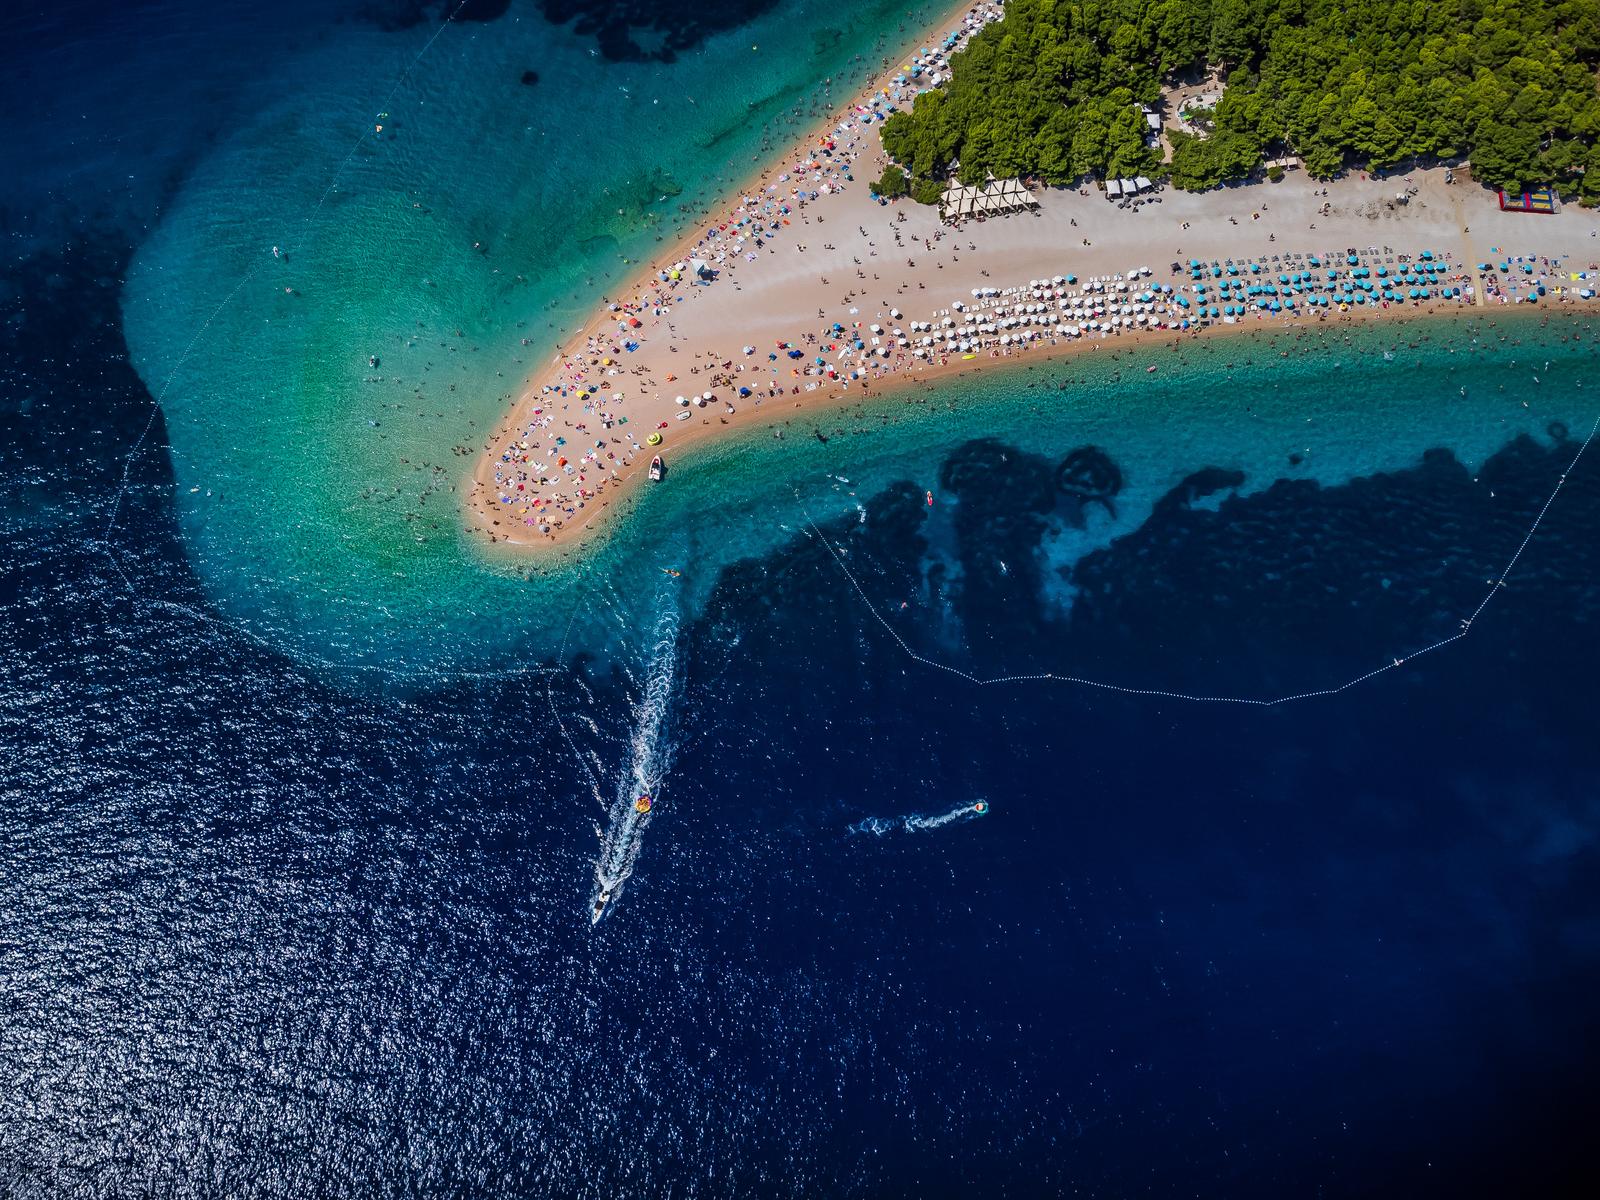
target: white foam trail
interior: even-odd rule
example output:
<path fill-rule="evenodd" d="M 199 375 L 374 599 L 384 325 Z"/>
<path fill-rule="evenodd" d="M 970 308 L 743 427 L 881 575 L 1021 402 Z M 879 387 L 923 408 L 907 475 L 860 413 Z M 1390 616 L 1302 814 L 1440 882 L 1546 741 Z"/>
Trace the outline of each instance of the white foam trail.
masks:
<path fill-rule="evenodd" d="M 849 833 L 868 833 L 879 836 L 901 829 L 911 833 L 936 829 L 958 822 L 984 816 L 989 812 L 989 806 L 986 800 L 979 799 L 959 806 L 945 813 L 933 816 L 927 816 L 915 813 L 898 818 L 868 818 L 847 827 Z"/>
<path fill-rule="evenodd" d="M 590 904 L 591 923 L 596 923 L 613 908 L 631 874 L 642 844 L 642 837 L 659 802 L 661 786 L 670 764 L 671 744 L 666 732 L 675 674 L 678 627 L 678 613 L 669 604 L 657 621 L 654 643 L 648 654 L 643 687 L 632 714 L 629 762 L 622 775 L 609 814 L 609 826 L 602 834 Z M 638 806 L 641 797 L 649 797 L 650 803 L 642 813 Z"/>

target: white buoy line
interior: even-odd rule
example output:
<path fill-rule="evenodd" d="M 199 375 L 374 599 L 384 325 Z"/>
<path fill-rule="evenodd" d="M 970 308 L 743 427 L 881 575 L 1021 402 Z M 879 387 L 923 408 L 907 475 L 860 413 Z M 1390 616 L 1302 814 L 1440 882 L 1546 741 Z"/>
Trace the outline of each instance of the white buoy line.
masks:
<path fill-rule="evenodd" d="M 1197 694 L 1152 687 L 1137 687 L 1061 672 L 1024 673 L 984 677 L 917 652 L 874 605 L 859 580 L 802 504 L 806 522 L 848 579 L 865 607 L 911 661 L 980 687 L 1031 682 L 1056 682 L 1127 695 L 1203 703 L 1231 704 L 1267 708 L 1308 699 L 1335 696 L 1466 638 L 1499 589 L 1504 587 L 1522 555 L 1535 536 L 1545 516 L 1600 429 L 1599 416 L 1535 516 L 1524 537 L 1497 576 L 1489 581 L 1485 595 L 1454 633 L 1420 649 L 1390 659 L 1383 664 L 1336 685 L 1269 698 Z"/>

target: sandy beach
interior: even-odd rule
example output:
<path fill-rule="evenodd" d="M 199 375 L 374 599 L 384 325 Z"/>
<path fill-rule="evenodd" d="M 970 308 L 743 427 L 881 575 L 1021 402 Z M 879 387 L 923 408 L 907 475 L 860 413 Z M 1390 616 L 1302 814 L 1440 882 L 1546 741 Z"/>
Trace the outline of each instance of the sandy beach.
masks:
<path fill-rule="evenodd" d="M 1499 211 L 1494 193 L 1439 168 L 1371 177 L 1359 171 L 1324 185 L 1295 170 L 1282 179 L 1193 194 L 1166 188 L 1136 206 L 1111 202 L 1097 187 L 1036 191 L 1038 210 L 950 227 L 929 206 L 878 202 L 867 186 L 883 169 L 876 119 L 912 92 L 877 85 L 763 169 L 712 219 L 663 252 L 536 373 L 483 447 L 467 490 L 469 527 L 489 543 L 531 547 L 575 547 L 596 536 L 660 455 L 669 487 L 672 462 L 705 441 L 752 422 L 774 422 L 987 365 L 1200 336 L 1212 331 L 1358 320 L 1503 305 L 1583 303 L 1600 286 L 1600 217 L 1572 206 L 1553 216 Z M 946 18 L 923 45 L 938 46 L 956 20 Z M 973 9 L 972 27 L 994 12 Z"/>

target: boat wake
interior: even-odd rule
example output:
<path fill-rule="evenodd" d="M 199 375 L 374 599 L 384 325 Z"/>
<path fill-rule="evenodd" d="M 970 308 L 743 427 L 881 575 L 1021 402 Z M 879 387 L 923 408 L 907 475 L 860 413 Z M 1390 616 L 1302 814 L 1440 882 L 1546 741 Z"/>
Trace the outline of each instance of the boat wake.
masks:
<path fill-rule="evenodd" d="M 608 828 L 596 828 L 601 840 L 590 904 L 591 924 L 596 924 L 612 910 L 634 868 L 645 832 L 660 800 L 660 789 L 670 765 L 671 748 L 667 724 L 675 676 L 678 632 L 678 614 L 670 606 L 663 611 L 656 624 L 654 641 L 648 652 L 642 685 L 631 715 L 628 760 L 608 813 Z"/>
<path fill-rule="evenodd" d="M 982 817 L 988 813 L 990 804 L 985 800 L 979 799 L 959 806 L 945 813 L 933 816 L 913 813 L 897 818 L 868 818 L 847 827 L 847 831 L 852 834 L 870 834 L 879 836 L 898 831 L 911 833 L 935 830 L 952 824 Z"/>

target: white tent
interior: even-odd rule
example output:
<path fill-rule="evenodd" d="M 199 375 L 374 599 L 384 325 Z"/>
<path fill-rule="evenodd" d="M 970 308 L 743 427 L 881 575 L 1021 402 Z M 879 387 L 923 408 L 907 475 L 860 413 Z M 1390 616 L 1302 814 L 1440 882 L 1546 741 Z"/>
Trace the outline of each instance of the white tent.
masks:
<path fill-rule="evenodd" d="M 946 221 L 978 216 L 1000 215 L 1038 206 L 1038 201 L 1018 179 L 992 180 L 983 188 L 953 183 L 948 186 L 940 202 L 941 215 Z"/>

